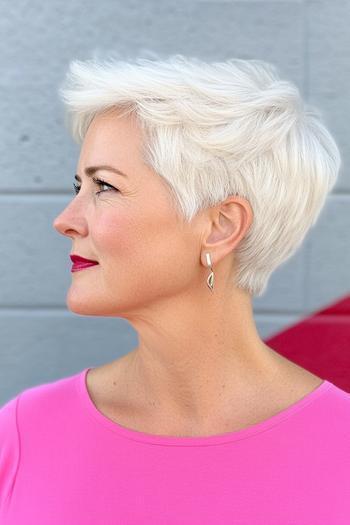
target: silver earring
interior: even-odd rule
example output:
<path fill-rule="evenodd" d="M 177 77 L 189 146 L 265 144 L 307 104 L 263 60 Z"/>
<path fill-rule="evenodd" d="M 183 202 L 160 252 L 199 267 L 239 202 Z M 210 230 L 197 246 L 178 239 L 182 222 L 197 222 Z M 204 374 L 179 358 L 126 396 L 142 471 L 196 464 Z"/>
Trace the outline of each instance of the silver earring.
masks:
<path fill-rule="evenodd" d="M 211 258 L 209 253 L 206 253 L 206 259 L 208 267 L 210 267 L 211 271 L 207 279 L 207 284 L 210 290 L 213 291 L 214 283 L 214 273 L 212 267 Z"/>

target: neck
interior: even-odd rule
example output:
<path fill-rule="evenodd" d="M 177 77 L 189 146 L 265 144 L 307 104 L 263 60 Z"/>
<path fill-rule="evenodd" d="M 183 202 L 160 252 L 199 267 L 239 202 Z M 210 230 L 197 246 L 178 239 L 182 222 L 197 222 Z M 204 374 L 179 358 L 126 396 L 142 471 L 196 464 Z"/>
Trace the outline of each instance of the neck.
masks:
<path fill-rule="evenodd" d="M 169 414 L 181 421 L 200 421 L 204 414 L 213 419 L 214 411 L 224 418 L 226 413 L 232 417 L 232 408 L 242 406 L 242 396 L 245 400 L 259 394 L 267 384 L 271 383 L 280 371 L 283 358 L 261 341 L 255 326 L 250 298 L 244 292 L 236 292 L 234 296 L 224 298 L 214 293 L 204 304 L 181 300 L 177 302 L 172 298 L 170 304 L 161 308 L 147 309 L 147 313 L 133 318 L 132 322 L 139 335 L 139 346 L 125 356 L 125 365 L 118 379 L 122 392 L 138 406 L 152 414 Z"/>

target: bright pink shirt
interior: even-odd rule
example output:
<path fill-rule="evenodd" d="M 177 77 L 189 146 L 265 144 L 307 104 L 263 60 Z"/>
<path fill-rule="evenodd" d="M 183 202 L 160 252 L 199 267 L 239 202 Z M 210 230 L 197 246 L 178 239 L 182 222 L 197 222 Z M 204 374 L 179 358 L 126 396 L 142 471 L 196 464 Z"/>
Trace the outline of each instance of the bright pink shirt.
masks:
<path fill-rule="evenodd" d="M 326 380 L 302 399 L 268 419 L 240 430 L 214 436 L 192 437 L 174 437 L 149 434 L 126 428 L 105 417 L 93 404 L 86 387 L 87 368 L 75 375 L 26 389 L 0 408 L 0 525 L 273 525 L 350 525 L 350 394 Z"/>

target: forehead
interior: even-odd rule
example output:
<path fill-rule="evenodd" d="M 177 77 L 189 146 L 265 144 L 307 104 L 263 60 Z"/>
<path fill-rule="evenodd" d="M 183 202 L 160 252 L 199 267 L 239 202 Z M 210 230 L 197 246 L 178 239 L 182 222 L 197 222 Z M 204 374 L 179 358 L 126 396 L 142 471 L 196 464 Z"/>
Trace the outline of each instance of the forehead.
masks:
<path fill-rule="evenodd" d="M 141 141 L 141 133 L 135 115 L 123 115 L 120 110 L 112 109 L 96 115 L 92 120 L 87 131 L 83 142 L 83 146 L 98 146 L 100 147 L 113 145 L 115 147 L 119 145 L 123 146 L 138 147 Z"/>
<path fill-rule="evenodd" d="M 113 108 L 99 114 L 95 115 L 88 128 L 81 147 L 78 169 L 82 171 L 86 166 L 106 164 L 114 165 L 124 171 L 139 169 L 142 162 L 141 150 L 142 146 L 142 138 L 139 126 L 134 115 L 123 115 L 121 110 Z"/>

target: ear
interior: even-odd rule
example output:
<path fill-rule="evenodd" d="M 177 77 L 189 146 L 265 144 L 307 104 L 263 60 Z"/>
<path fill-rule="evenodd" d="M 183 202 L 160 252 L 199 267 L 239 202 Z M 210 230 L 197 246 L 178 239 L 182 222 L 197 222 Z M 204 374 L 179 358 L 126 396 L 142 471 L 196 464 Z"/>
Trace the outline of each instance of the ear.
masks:
<path fill-rule="evenodd" d="M 251 225 L 253 220 L 253 212 L 250 204 L 244 197 L 232 196 L 211 209 L 208 215 L 208 229 L 209 233 L 206 233 L 202 245 L 201 261 L 203 265 L 207 267 L 205 253 L 209 252 L 211 256 L 211 260 L 213 265 L 225 257 L 228 253 L 232 253 L 234 249 L 245 236 Z"/>

